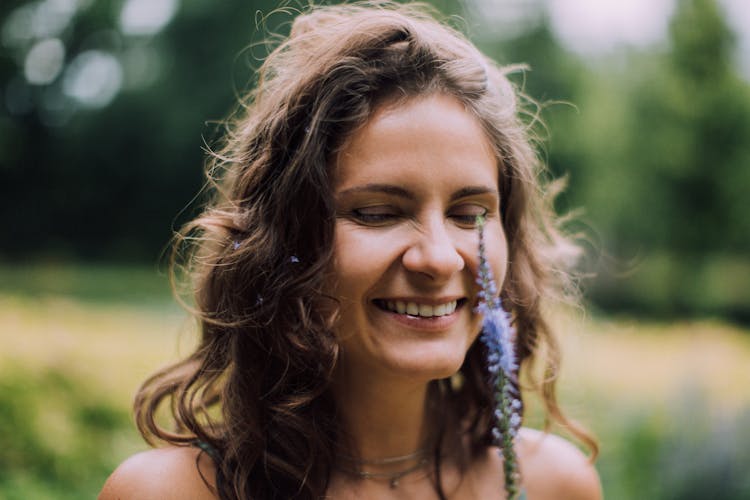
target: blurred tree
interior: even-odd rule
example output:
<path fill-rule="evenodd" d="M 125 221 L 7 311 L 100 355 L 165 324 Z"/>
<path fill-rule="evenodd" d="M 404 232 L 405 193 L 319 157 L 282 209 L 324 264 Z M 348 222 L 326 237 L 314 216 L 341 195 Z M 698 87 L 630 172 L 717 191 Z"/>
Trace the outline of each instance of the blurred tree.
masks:
<path fill-rule="evenodd" d="M 610 179 L 621 178 L 619 189 L 604 180 L 599 187 L 591 183 L 584 205 L 598 211 L 591 214 L 604 227 L 606 246 L 620 256 L 643 255 L 642 267 L 627 286 L 616 280 L 600 282 L 599 295 L 609 304 L 625 303 L 644 309 L 669 313 L 700 311 L 726 312 L 747 317 L 750 306 L 749 286 L 736 285 L 736 270 L 750 279 L 750 218 L 750 204 L 742 186 L 750 185 L 750 92 L 733 65 L 734 38 L 715 0 L 680 0 L 670 27 L 670 48 L 664 55 L 641 59 L 629 67 L 631 83 L 624 88 L 626 94 L 613 93 L 611 99 L 624 99 L 628 104 L 623 129 L 625 150 L 612 156 Z M 727 287 L 738 292 L 730 302 L 717 307 L 714 297 Z M 611 146 L 603 143 L 599 149 L 604 152 Z M 716 260 L 735 264 L 715 265 Z"/>
<path fill-rule="evenodd" d="M 633 122 L 631 152 L 632 158 L 640 158 L 643 181 L 655 184 L 653 195 L 665 198 L 663 202 L 652 203 L 642 199 L 646 211 L 638 218 L 647 238 L 657 249 L 692 257 L 705 256 L 713 252 L 750 252 L 750 228 L 747 224 L 747 217 L 736 215 L 750 213 L 750 207 L 746 196 L 739 197 L 733 186 L 742 180 L 749 180 L 746 166 L 750 156 L 750 113 L 747 84 L 740 80 L 732 64 L 734 39 L 721 14 L 715 0 L 681 0 L 671 26 L 671 49 L 664 62 L 665 71 L 658 80 L 641 81 L 633 96 L 634 116 L 640 119 Z"/>
<path fill-rule="evenodd" d="M 202 186 L 203 145 L 214 140 L 218 122 L 232 109 L 239 89 L 246 89 L 266 48 L 258 44 L 291 16 L 280 14 L 265 19 L 259 12 L 271 13 L 276 6 L 274 1 L 228 2 L 161 0 L 98 0 L 94 2 L 79 1 L 67 24 L 53 34 L 39 28 L 54 21 L 45 5 L 61 2 L 39 1 L 4 3 L 0 26 L 8 56 L 0 58 L 0 90 L 5 98 L 0 109 L 0 221 L 5 229 L 0 239 L 0 258 L 52 256 L 56 258 L 97 258 L 152 261 L 170 237 L 170 226 L 178 226 L 190 212 L 178 216 Z M 65 48 L 65 62 L 58 75 L 48 82 L 29 81 L 27 67 L 32 48 L 47 39 L 61 40 Z M 157 31 L 148 26 L 160 13 L 160 5 L 176 9 L 173 20 Z M 129 5 L 140 9 L 141 15 L 127 22 L 125 12 Z M 93 54 L 98 66 L 90 63 L 88 72 L 79 71 L 86 56 Z"/>

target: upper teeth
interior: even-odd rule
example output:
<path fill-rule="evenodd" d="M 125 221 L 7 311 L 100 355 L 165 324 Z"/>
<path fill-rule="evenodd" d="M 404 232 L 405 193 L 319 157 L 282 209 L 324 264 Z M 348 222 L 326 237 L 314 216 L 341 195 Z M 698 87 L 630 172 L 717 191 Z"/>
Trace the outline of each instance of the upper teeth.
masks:
<path fill-rule="evenodd" d="M 457 301 L 455 300 L 444 304 L 436 305 L 419 304 L 415 302 L 395 301 L 386 301 L 385 303 L 388 310 L 402 314 L 406 314 L 414 316 L 431 317 L 447 315 L 453 313 L 457 306 Z"/>

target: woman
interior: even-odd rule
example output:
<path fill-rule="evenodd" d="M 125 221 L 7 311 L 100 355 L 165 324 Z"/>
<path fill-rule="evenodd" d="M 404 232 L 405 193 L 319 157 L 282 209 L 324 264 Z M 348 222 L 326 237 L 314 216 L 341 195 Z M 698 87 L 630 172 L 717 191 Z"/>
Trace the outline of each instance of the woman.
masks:
<path fill-rule="evenodd" d="M 506 75 L 459 34 L 432 19 L 422 7 L 373 3 L 315 9 L 295 20 L 290 37 L 264 61 L 257 87 L 210 166 L 214 197 L 203 213 L 183 231 L 181 240 L 190 250 L 188 262 L 203 340 L 189 358 L 156 374 L 140 389 L 135 405 L 138 427 L 150 443 L 161 441 L 170 445 L 131 457 L 111 475 L 100 498 L 332 498 L 400 498 L 505 499 L 503 462 L 495 445 L 493 388 L 489 382 L 485 347 L 477 340 L 483 321 L 478 311 L 478 218 L 483 220 L 485 256 L 516 330 L 515 353 L 522 367 L 529 366 L 544 343 L 548 348 L 547 374 L 554 373 L 557 351 L 540 306 L 541 298 L 560 290 L 573 247 L 558 231 L 537 180 L 539 166 L 521 120 L 518 98 Z M 530 500 L 600 498 L 598 475 L 582 452 L 561 438 L 522 428 L 515 443 L 522 488 Z M 568 424 L 556 405 L 553 376 L 538 384 L 550 418 Z M 156 423 L 156 409 L 168 399 L 176 430 L 167 430 Z M 596 453 L 595 444 L 584 432 L 573 431 Z"/>

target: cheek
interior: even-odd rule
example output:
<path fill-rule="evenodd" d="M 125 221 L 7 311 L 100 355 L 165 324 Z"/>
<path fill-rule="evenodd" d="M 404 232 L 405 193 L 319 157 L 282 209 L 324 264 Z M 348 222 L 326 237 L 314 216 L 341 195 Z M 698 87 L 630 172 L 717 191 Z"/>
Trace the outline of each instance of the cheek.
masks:
<path fill-rule="evenodd" d="M 351 274 L 358 269 L 358 257 L 355 250 L 351 249 L 346 237 L 342 237 L 337 234 L 334 241 L 334 252 L 333 263 L 329 275 L 329 282 L 334 295 L 338 298 L 342 299 L 351 295 L 349 289 L 353 280 L 356 281 L 357 277 Z"/>
<path fill-rule="evenodd" d="M 494 222 L 486 224 L 484 233 L 485 245 L 485 255 L 491 267 L 498 289 L 501 289 L 507 274 L 508 260 L 508 244 L 502 227 L 499 222 Z M 478 240 L 476 236 L 465 245 L 463 253 L 464 257 L 470 268 L 474 280 L 478 275 L 479 260 L 478 249 Z"/>
<path fill-rule="evenodd" d="M 354 300 L 354 295 L 363 292 L 374 284 L 378 276 L 382 276 L 387 267 L 388 251 L 383 238 L 370 237 L 345 226 L 337 227 L 334 242 L 334 259 L 330 275 L 333 289 L 339 298 Z"/>
<path fill-rule="evenodd" d="M 509 264 L 508 257 L 508 244 L 504 233 L 500 233 L 494 254 L 489 256 L 490 261 L 493 268 L 493 272 L 495 275 L 498 288 L 502 291 Z"/>
<path fill-rule="evenodd" d="M 508 248 L 508 242 L 504 228 L 500 219 L 496 219 L 489 226 L 489 230 L 486 235 L 486 238 L 488 250 L 492 252 L 494 259 L 494 263 L 502 265 L 503 274 L 507 264 Z"/>

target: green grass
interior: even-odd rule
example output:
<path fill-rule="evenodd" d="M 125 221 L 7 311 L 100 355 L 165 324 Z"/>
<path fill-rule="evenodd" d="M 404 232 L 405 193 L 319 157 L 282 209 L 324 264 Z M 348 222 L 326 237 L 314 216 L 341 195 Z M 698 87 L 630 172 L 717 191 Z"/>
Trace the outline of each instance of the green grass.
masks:
<path fill-rule="evenodd" d="M 0 294 L 29 297 L 62 296 L 95 303 L 121 303 L 142 305 L 153 304 L 161 308 L 170 301 L 171 295 L 168 277 L 165 269 L 106 264 L 90 265 L 51 262 L 29 265 L 0 264 Z"/>
<path fill-rule="evenodd" d="M 155 369 L 188 353 L 195 339 L 191 324 L 169 298 L 166 279 L 150 269 L 73 266 L 40 266 L 0 270 L 0 426 L 0 499 L 93 498 L 110 471 L 127 456 L 144 447 L 131 422 L 129 404 L 139 383 Z M 585 318 L 558 312 L 555 323 L 559 326 L 564 354 L 560 385 L 560 397 L 571 415 L 585 422 L 598 435 L 603 450 L 598 464 L 608 500 L 640 498 L 657 499 L 750 499 L 750 390 L 750 334 L 720 321 L 645 323 L 629 319 Z"/>

